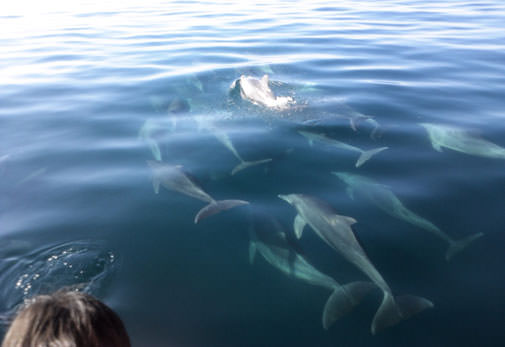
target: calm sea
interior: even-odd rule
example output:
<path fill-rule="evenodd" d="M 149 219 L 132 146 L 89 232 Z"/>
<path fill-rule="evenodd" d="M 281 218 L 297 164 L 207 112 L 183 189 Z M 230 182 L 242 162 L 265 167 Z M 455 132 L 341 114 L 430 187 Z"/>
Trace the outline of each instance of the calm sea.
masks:
<path fill-rule="evenodd" d="M 0 6 L 0 311 L 3 322 L 26 298 L 67 286 L 90 292 L 110 305 L 124 320 L 135 346 L 247 346 L 388 346 L 503 346 L 505 339 L 505 159 L 481 156 L 505 146 L 505 4 L 500 0 L 452 1 L 176 1 L 32 2 L 22 0 Z M 378 288 L 326 331 L 320 319 L 330 290 L 284 274 L 258 253 L 252 266 L 249 262 L 250 229 L 254 218 L 275 218 L 288 235 L 289 243 L 315 268 L 343 284 L 368 278 L 320 239 L 308 225 L 299 241 L 292 235 L 296 210 L 276 195 L 300 193 L 323 199 L 340 214 L 357 219 L 352 228 L 369 258 L 395 293 L 422 296 L 432 301 L 435 306 L 373 336 L 369 327 L 383 296 Z M 194 216 L 206 203 L 162 186 L 155 195 L 148 161 L 156 158 L 185 174 L 215 199 L 241 199 L 251 202 L 193 223 Z M 259 78 L 267 74 L 273 95 L 293 98 L 289 110 L 270 109 L 243 99 L 239 91 L 230 87 L 240 76 Z M 480 231 L 485 235 L 446 262 L 447 241 L 419 225 L 408 210 L 457 240 Z M 458 131 L 442 131 L 442 151 L 435 150 L 422 123 L 458 127 Z M 364 176 L 377 185 L 357 184 L 352 193 L 334 171 Z M 342 148 L 342 142 L 365 150 L 388 146 L 357 169 L 358 149 Z M 230 174 L 241 161 L 268 159 L 273 160 Z M 325 134 L 327 141 L 314 140 L 312 146 L 298 131 Z M 382 200 L 374 200 L 373 189 L 382 189 Z"/>

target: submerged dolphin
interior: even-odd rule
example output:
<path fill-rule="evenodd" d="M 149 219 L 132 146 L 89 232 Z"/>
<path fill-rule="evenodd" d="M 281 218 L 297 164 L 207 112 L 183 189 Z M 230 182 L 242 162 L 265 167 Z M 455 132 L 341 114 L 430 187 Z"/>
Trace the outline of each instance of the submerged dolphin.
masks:
<path fill-rule="evenodd" d="M 160 184 L 169 190 L 177 191 L 183 194 L 208 203 L 208 204 L 197 213 L 194 219 L 195 224 L 199 222 L 202 219 L 228 209 L 238 206 L 249 204 L 249 202 L 241 200 L 215 200 L 199 186 L 182 170 L 182 166 L 176 164 L 176 166 L 157 161 L 149 160 L 147 162 L 152 170 L 153 176 L 153 187 L 156 194 L 159 193 Z"/>
<path fill-rule="evenodd" d="M 341 254 L 371 279 L 384 293 L 382 302 L 375 315 L 371 327 L 372 334 L 390 326 L 394 325 L 427 308 L 433 307 L 432 303 L 426 299 L 410 295 L 394 297 L 390 288 L 371 262 L 357 240 L 350 226 L 357 222 L 351 217 L 338 215 L 332 207 L 324 201 L 302 194 L 279 195 L 278 197 L 288 202 L 296 209 L 297 213 L 294 223 L 295 235 L 300 238 L 307 223 L 328 245 Z"/>
<path fill-rule="evenodd" d="M 309 106 L 306 108 L 311 112 L 307 112 L 313 116 L 305 120 L 304 120 L 302 124 L 312 126 L 329 125 L 339 118 L 348 120 L 351 128 L 353 131 L 357 132 L 361 122 L 366 122 L 371 127 L 370 138 L 375 140 L 382 135 L 382 130 L 380 125 L 373 116 L 366 115 L 341 102 L 332 102 L 331 107 L 331 111 L 323 110 Z M 319 101 L 316 99 L 312 104 L 325 103 L 324 99 Z M 318 116 L 316 118 L 312 115 Z"/>
<path fill-rule="evenodd" d="M 342 172 L 331 172 L 343 181 L 347 186 L 346 191 L 350 198 L 354 199 L 354 196 L 357 195 L 368 200 L 375 205 L 388 214 L 396 218 L 401 219 L 407 222 L 430 232 L 448 243 L 449 247 L 446 253 L 446 259 L 449 260 L 456 254 L 464 249 L 473 241 L 484 235 L 481 232 L 470 235 L 460 240 L 455 240 L 441 230 L 431 222 L 409 210 L 403 204 L 387 186 L 377 183 L 366 177 L 354 174 Z"/>
<path fill-rule="evenodd" d="M 230 87 L 232 89 L 239 88 L 241 97 L 244 99 L 249 101 L 254 104 L 272 109 L 283 110 L 288 109 L 294 102 L 293 98 L 286 96 L 275 96 L 269 85 L 269 77 L 265 74 L 260 80 L 254 77 L 242 75 L 239 79 L 234 81 Z"/>
<path fill-rule="evenodd" d="M 255 224 L 250 230 L 249 260 L 252 265 L 257 250 L 264 257 L 266 261 L 288 276 L 298 279 L 307 283 L 325 288 L 332 291 L 324 307 L 322 317 L 322 322 L 324 329 L 328 329 L 335 321 L 353 309 L 374 286 L 369 282 L 364 282 L 358 281 L 349 283 L 345 285 L 341 285 L 332 278 L 322 273 L 315 268 L 302 256 L 295 251 L 290 245 L 283 228 L 277 220 L 273 218 L 262 219 L 262 222 L 266 222 L 269 229 L 260 228 Z"/>
<path fill-rule="evenodd" d="M 247 161 L 243 159 L 236 149 L 227 133 L 220 129 L 215 126 L 211 121 L 207 120 L 202 117 L 195 117 L 195 121 L 196 120 L 200 129 L 204 129 L 208 131 L 220 142 L 241 162 L 231 170 L 231 174 L 234 175 L 238 172 L 245 169 L 253 166 L 271 162 L 273 159 L 269 158 L 253 161 Z"/>
<path fill-rule="evenodd" d="M 463 129 L 451 126 L 428 123 L 420 123 L 421 126 L 425 128 L 427 132 L 432 145 L 435 150 L 441 152 L 443 147 L 467 154 L 472 155 L 490 158 L 505 159 L 505 148 L 477 136 L 471 135 Z"/>
<path fill-rule="evenodd" d="M 306 138 L 312 147 L 314 141 L 322 142 L 322 143 L 333 146 L 337 148 L 351 151 L 361 153 L 354 167 L 360 167 L 374 155 L 385 150 L 390 147 L 382 147 L 369 150 L 363 150 L 359 148 L 337 140 L 328 137 L 323 133 L 317 133 L 305 131 L 298 131 L 298 133 Z"/>

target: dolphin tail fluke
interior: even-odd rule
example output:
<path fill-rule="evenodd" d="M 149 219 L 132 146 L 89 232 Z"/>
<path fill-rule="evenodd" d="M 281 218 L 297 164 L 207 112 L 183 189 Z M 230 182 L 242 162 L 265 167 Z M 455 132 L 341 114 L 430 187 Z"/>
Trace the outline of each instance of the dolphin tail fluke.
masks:
<path fill-rule="evenodd" d="M 241 200 L 222 200 L 218 201 L 214 201 L 210 203 L 201 209 L 197 214 L 194 219 L 194 223 L 197 224 L 200 220 L 223 211 L 228 210 L 234 207 L 245 205 L 249 204 L 249 202 Z"/>
<path fill-rule="evenodd" d="M 361 166 L 373 156 L 376 154 L 381 152 L 389 148 L 390 147 L 379 147 L 381 148 L 371 149 L 373 150 L 362 151 L 355 165 L 356 167 L 360 167 Z"/>
<path fill-rule="evenodd" d="M 235 175 L 236 173 L 245 169 L 249 167 L 258 165 L 266 163 L 272 161 L 272 159 L 270 158 L 266 158 L 268 159 L 264 159 L 255 161 L 243 161 L 233 168 L 231 175 Z"/>
<path fill-rule="evenodd" d="M 484 235 L 482 232 L 480 232 L 468 236 L 462 239 L 455 241 L 450 241 L 450 244 L 448 249 L 446 253 L 446 260 L 448 261 L 452 259 L 454 255 L 455 255 L 463 250 L 470 244 Z"/>
<path fill-rule="evenodd" d="M 395 299 L 389 293 L 384 293 L 384 297 L 382 302 L 374 317 L 371 328 L 371 331 L 373 335 L 386 328 L 393 326 L 428 308 L 432 308 L 434 306 L 432 302 L 424 298 L 408 295 L 400 296 Z"/>
<path fill-rule="evenodd" d="M 343 286 L 337 286 L 328 299 L 324 307 L 322 319 L 322 322 L 324 329 L 328 329 L 334 322 L 352 310 L 375 286 L 369 282 L 358 282 L 360 281 L 347 284 Z"/>

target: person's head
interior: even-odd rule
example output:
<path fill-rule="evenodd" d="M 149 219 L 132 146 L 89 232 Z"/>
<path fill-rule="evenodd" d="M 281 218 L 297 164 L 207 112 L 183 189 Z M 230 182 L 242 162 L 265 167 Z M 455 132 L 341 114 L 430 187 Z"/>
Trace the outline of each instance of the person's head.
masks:
<path fill-rule="evenodd" d="M 32 299 L 21 308 L 11 325 L 2 343 L 2 347 L 96 347 L 100 346 L 121 347 L 130 347 L 129 338 L 122 322 L 117 314 L 104 304 L 90 295 L 74 291 L 59 291 L 50 295 L 41 295 Z"/>

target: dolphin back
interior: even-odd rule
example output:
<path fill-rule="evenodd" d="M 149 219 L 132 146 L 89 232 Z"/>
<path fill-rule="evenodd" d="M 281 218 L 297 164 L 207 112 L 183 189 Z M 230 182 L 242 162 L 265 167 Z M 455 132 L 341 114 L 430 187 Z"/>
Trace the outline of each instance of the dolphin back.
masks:
<path fill-rule="evenodd" d="M 235 175 L 238 172 L 250 167 L 266 163 L 270 162 L 273 160 L 270 158 L 266 158 L 268 159 L 263 159 L 255 161 L 243 161 L 233 168 L 231 175 Z"/>

